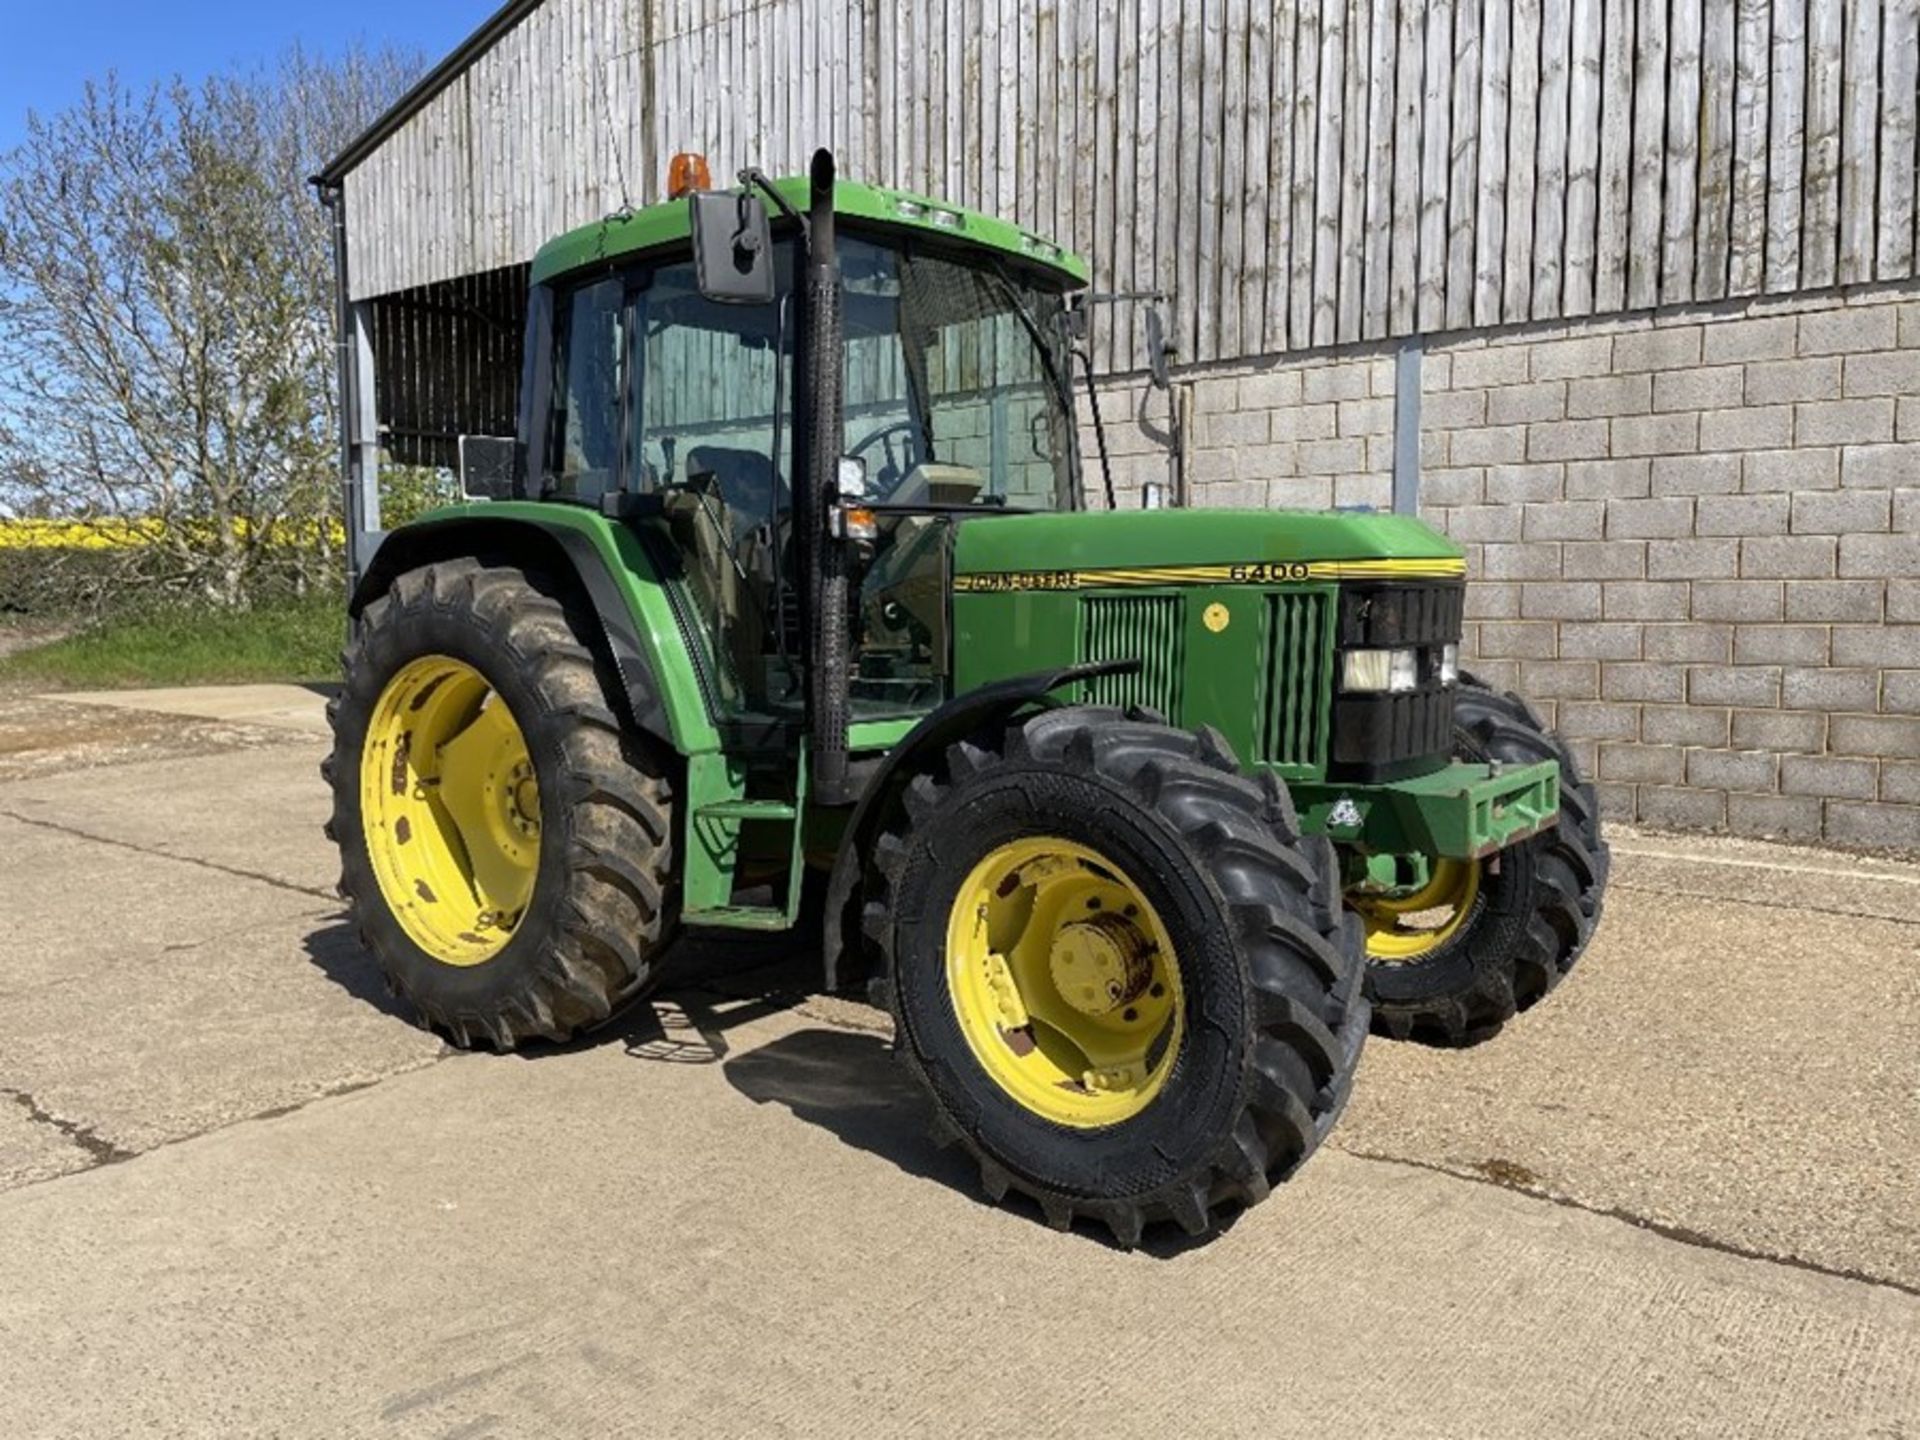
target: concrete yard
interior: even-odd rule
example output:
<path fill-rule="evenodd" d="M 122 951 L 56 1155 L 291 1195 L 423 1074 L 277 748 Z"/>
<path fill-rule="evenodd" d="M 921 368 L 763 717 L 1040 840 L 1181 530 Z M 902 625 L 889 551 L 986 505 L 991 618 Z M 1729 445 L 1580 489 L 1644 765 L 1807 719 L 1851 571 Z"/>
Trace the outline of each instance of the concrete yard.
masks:
<path fill-rule="evenodd" d="M 1346 1119 L 1302 1175 L 1206 1245 L 1167 1237 L 1127 1254 L 1093 1231 L 1054 1234 L 1028 1209 L 987 1205 L 961 1161 L 924 1138 L 921 1103 L 889 1060 L 885 1015 L 812 990 L 814 959 L 789 940 L 688 944 L 674 986 L 590 1041 L 513 1057 L 455 1054 L 399 1014 L 341 918 L 316 766 L 325 745 L 319 697 L 289 687 L 0 700 L 0 1436 L 378 1436 L 900 1434 L 1228 1435 L 1920 1437 L 1920 865 L 1751 843 L 1620 833 L 1605 925 L 1569 984 L 1494 1040 L 1468 1052 L 1372 1042 Z"/>

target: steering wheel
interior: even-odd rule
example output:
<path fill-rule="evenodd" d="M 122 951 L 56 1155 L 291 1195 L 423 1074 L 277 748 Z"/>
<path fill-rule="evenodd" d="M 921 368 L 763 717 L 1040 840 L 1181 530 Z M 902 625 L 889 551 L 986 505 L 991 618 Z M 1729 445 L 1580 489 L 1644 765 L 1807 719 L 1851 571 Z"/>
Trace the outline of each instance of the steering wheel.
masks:
<path fill-rule="evenodd" d="M 903 419 L 889 422 L 870 432 L 846 453 L 857 459 L 876 445 L 882 446 L 886 465 L 876 477 L 872 492 L 882 497 L 891 493 L 913 467 L 911 454 L 918 446 L 918 429 L 912 420 Z M 908 462 L 903 466 L 900 457 L 896 457 L 891 439 L 896 434 L 904 435 L 908 443 L 901 447 Z"/>

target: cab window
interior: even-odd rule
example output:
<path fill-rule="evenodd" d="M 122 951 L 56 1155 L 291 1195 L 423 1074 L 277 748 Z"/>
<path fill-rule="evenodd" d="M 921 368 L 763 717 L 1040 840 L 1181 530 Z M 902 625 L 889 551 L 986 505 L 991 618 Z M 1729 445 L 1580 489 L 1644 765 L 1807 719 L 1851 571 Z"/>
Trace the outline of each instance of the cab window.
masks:
<path fill-rule="evenodd" d="M 793 428 L 776 392 L 776 346 L 780 306 L 728 305 L 701 297 L 691 263 L 656 269 L 641 294 L 640 422 L 636 432 L 638 488 L 700 486 L 725 507 L 732 536 L 741 538 L 755 527 L 775 522 L 789 506 L 788 460 Z"/>
<path fill-rule="evenodd" d="M 1061 297 L 1020 286 L 997 269 L 854 239 L 844 245 L 847 353 L 845 450 L 867 463 L 870 497 L 885 505 L 943 508 L 949 506 L 1040 510 L 1071 509 L 1075 486 L 1071 432 L 1074 422 L 1060 389 L 1066 365 Z"/>
<path fill-rule="evenodd" d="M 621 408 L 625 377 L 624 284 L 611 277 L 584 285 L 562 298 L 556 308 L 553 399 L 544 458 L 543 493 L 592 501 L 616 488 L 620 460 Z"/>

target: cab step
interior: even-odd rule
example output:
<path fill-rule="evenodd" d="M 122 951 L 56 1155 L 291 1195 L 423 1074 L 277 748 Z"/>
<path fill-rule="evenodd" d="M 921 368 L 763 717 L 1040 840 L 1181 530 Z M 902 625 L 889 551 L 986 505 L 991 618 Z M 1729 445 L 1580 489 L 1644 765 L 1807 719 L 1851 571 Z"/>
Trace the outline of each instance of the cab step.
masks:
<path fill-rule="evenodd" d="M 681 916 L 683 922 L 692 925 L 707 925 L 750 930 L 777 931 L 789 928 L 794 920 L 783 907 L 726 905 L 699 910 L 684 910 Z"/>
<path fill-rule="evenodd" d="M 747 797 L 745 769 L 722 754 L 689 756 L 687 786 L 689 797 L 682 880 L 683 920 L 690 924 L 775 932 L 792 926 L 798 917 L 803 859 L 802 819 L 807 788 L 806 750 L 803 744 L 797 758 L 792 801 Z M 776 824 L 786 830 L 787 874 L 783 905 L 765 906 L 735 903 L 742 827 L 756 822 Z"/>
<path fill-rule="evenodd" d="M 798 811 L 794 805 L 780 801 L 737 799 L 730 799 L 708 803 L 697 807 L 694 812 L 697 818 L 736 821 L 776 821 L 789 822 L 797 819 Z"/>

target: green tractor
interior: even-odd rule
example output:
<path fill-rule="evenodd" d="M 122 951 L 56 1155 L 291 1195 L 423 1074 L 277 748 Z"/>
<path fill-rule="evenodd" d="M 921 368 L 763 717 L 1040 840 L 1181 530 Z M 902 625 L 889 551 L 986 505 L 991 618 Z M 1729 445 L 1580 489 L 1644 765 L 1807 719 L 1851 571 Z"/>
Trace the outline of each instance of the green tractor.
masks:
<path fill-rule="evenodd" d="M 1459 550 L 1413 518 L 1372 514 L 1088 509 L 1070 378 L 1083 262 L 1015 225 L 918 196 L 837 181 L 824 151 L 806 177 L 702 189 L 559 237 L 534 260 L 517 440 L 463 457 L 470 499 L 391 532 L 357 583 L 328 773 L 346 896 L 367 949 L 424 1021 L 462 1047 L 563 1039 L 604 1022 L 654 983 L 668 939 L 683 925 L 778 931 L 818 914 L 827 988 L 861 985 L 893 1014 L 898 1055 L 927 1090 L 935 1137 L 965 1146 L 991 1195 L 1030 1195 L 1053 1225 L 1100 1221 L 1125 1245 L 1158 1221 L 1203 1234 L 1224 1208 L 1257 1203 L 1313 1151 L 1343 1107 L 1367 1029 L 1460 1044 L 1486 1035 L 1550 990 L 1576 961 L 1598 918 L 1608 863 L 1592 790 L 1527 706 L 1458 672 L 1465 566 Z"/>

